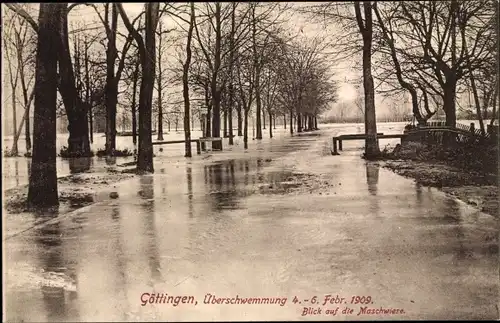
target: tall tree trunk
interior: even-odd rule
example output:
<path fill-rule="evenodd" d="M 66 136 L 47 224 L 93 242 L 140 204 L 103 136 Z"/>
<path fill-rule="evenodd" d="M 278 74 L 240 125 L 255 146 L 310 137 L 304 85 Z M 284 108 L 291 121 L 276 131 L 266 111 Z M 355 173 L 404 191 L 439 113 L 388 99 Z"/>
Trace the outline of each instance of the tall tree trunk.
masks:
<path fill-rule="evenodd" d="M 293 117 L 293 111 L 291 108 L 289 114 L 290 118 L 290 120 L 289 127 L 290 133 L 292 136 L 294 132 L 293 127 L 294 118 Z"/>
<path fill-rule="evenodd" d="M 89 104 L 88 118 L 89 128 L 89 139 L 90 143 L 93 143 L 93 108 L 92 104 L 93 103 Z"/>
<path fill-rule="evenodd" d="M 33 152 L 29 182 L 28 207 L 42 207 L 58 205 L 58 193 L 56 159 L 56 132 L 57 82 L 57 64 L 60 28 L 61 28 L 60 19 L 65 7 L 62 3 L 41 3 L 39 13 L 39 25 L 37 47 L 37 57 L 35 81 L 34 124 Z"/>
<path fill-rule="evenodd" d="M 146 3 L 145 38 L 144 48 L 140 48 L 141 58 L 142 74 L 139 101 L 139 141 L 137 167 L 138 173 L 154 172 L 153 161 L 152 130 L 152 97 L 154 88 L 156 55 L 155 36 L 155 32 L 158 15 L 159 3 Z"/>
<path fill-rule="evenodd" d="M 286 129 L 287 123 L 286 117 L 286 113 L 284 113 L 283 116 L 283 121 L 284 129 Z"/>
<path fill-rule="evenodd" d="M 234 37 L 236 30 L 236 4 L 235 2 L 232 3 L 231 20 L 231 31 L 229 39 L 229 70 L 228 101 L 228 113 L 229 141 L 229 145 L 234 145 L 233 134 L 233 116 L 234 94 L 234 75 L 233 71 L 234 67 L 234 63 L 235 45 Z"/>
<path fill-rule="evenodd" d="M 478 93 L 475 82 L 475 79 L 473 74 L 471 71 L 470 76 L 470 80 L 475 104 L 477 117 L 478 120 L 480 125 L 480 129 L 483 136 L 486 134 L 483 118 L 481 110 L 481 106 Z"/>
<path fill-rule="evenodd" d="M 30 117 L 30 106 L 26 106 L 27 112 L 26 110 L 27 116 L 25 120 L 25 139 L 26 151 L 28 156 L 31 155 L 32 146 L 31 139 L 31 133 L 30 126 L 31 128 Z"/>
<path fill-rule="evenodd" d="M 270 121 L 269 128 L 269 132 L 270 138 L 273 138 L 272 125 L 273 121 L 272 112 L 270 111 L 268 112 L 269 116 L 269 123 Z"/>
<path fill-rule="evenodd" d="M 211 100 L 209 96 L 209 89 L 207 84 L 205 84 L 205 103 L 207 108 L 206 121 L 205 133 L 204 136 L 207 137 L 211 137 L 211 131 L 212 127 L 211 120 L 211 114 L 212 110 L 211 107 L 212 105 Z"/>
<path fill-rule="evenodd" d="M 446 125 L 450 127 L 456 127 L 456 104 L 455 100 L 456 96 L 456 81 L 454 81 L 453 77 L 450 77 L 444 87 L 444 102 L 443 107 L 446 117 Z"/>
<path fill-rule="evenodd" d="M 377 137 L 377 131 L 375 107 L 374 84 L 372 75 L 371 56 L 373 30 L 372 23 L 372 9 L 371 1 L 363 1 L 364 17 L 364 22 L 363 20 L 359 2 L 355 2 L 356 17 L 363 40 L 363 80 L 365 100 L 365 132 L 366 136 L 365 145 L 365 158 L 370 159 L 375 157 L 380 154 Z"/>
<path fill-rule="evenodd" d="M 157 54 L 158 58 L 157 88 L 157 92 L 158 118 L 158 123 L 157 140 L 163 140 L 163 118 L 162 95 L 162 69 L 161 65 L 162 59 L 162 24 L 160 21 L 159 25 L 158 52 Z"/>
<path fill-rule="evenodd" d="M 228 121 L 227 110 L 229 108 L 225 107 L 223 111 L 223 134 L 224 138 L 228 137 L 228 132 L 227 125 Z"/>
<path fill-rule="evenodd" d="M 111 6 L 111 25 L 107 33 L 108 43 L 106 53 L 106 89 L 105 93 L 106 111 L 106 142 L 105 147 L 106 155 L 113 156 L 116 148 L 116 120 L 117 104 L 118 82 L 115 82 L 115 61 L 117 57 L 116 41 L 117 19 L 117 13 L 116 6 L 108 3 L 105 10 L 109 10 L 109 6 Z"/>
<path fill-rule="evenodd" d="M 15 93 L 16 91 L 18 78 L 16 74 L 15 84 L 12 80 L 12 73 L 11 75 L 12 94 L 11 97 L 12 112 L 13 120 L 13 130 L 14 138 L 11 149 L 10 155 L 13 156 L 18 156 L 18 140 L 16 140 L 15 136 L 17 132 L 17 102 Z"/>
<path fill-rule="evenodd" d="M 262 114 L 262 129 L 265 130 L 266 128 L 266 119 L 265 117 L 266 115 L 264 111 Z M 270 122 L 271 125 L 272 120 L 270 119 L 269 123 Z"/>
<path fill-rule="evenodd" d="M 249 109 L 245 108 L 244 111 L 244 126 L 243 133 L 244 149 L 248 149 L 248 121 Z"/>
<path fill-rule="evenodd" d="M 240 102 L 238 102 L 237 105 L 237 119 L 238 127 L 237 132 L 238 130 L 238 136 L 243 136 L 242 130 L 243 126 L 242 109 Z"/>
<path fill-rule="evenodd" d="M 195 14 L 194 2 L 191 2 L 190 24 L 187 37 L 186 52 L 186 60 L 183 67 L 183 87 L 184 109 L 184 123 L 185 145 L 185 157 L 192 157 L 191 146 L 191 134 L 189 126 L 190 114 L 189 82 L 189 69 L 191 61 L 191 42 L 193 33 Z"/>
<path fill-rule="evenodd" d="M 22 92 L 26 117 L 23 117 L 25 124 L 25 135 L 26 155 L 31 157 L 31 145 L 30 122 L 30 117 L 29 119 L 30 111 L 30 107 L 32 99 L 28 94 L 28 87 L 26 83 L 25 66 L 23 58 L 22 42 L 24 42 L 16 31 L 15 35 L 18 48 L 17 51 L 17 59 Z M 14 119 L 14 124 L 16 124 L 15 117 Z M 17 141 L 15 140 L 16 145 L 17 147 Z M 15 91 L 12 92 L 15 93 Z"/>
<path fill-rule="evenodd" d="M 301 133 L 303 129 L 302 124 L 302 114 L 299 112 L 298 111 L 296 115 L 297 117 L 297 132 L 300 133 Z"/>
<path fill-rule="evenodd" d="M 260 87 L 260 73 L 261 75 L 260 60 L 261 58 L 257 51 L 257 42 L 256 38 L 257 28 L 257 22 L 255 14 L 256 5 L 252 5 L 252 39 L 254 63 L 255 77 L 254 84 L 256 100 L 256 140 L 262 140 L 262 120 L 261 122 L 262 107 Z"/>
<path fill-rule="evenodd" d="M 132 113 L 132 136 L 134 148 L 134 150 L 136 149 L 137 141 L 137 107 L 136 109 L 137 105 L 136 99 L 137 91 L 138 75 L 140 66 L 140 60 L 136 60 L 135 68 L 133 74 L 132 105 L 131 109 Z"/>
<path fill-rule="evenodd" d="M 90 84 L 90 75 L 89 64 L 88 49 L 89 47 L 87 37 L 85 37 L 84 44 L 84 58 L 85 80 L 85 104 L 86 104 L 88 108 L 89 130 L 89 135 L 90 143 L 93 143 L 93 123 L 92 106 L 93 104 L 91 100 L 90 89 L 91 85 Z"/>
<path fill-rule="evenodd" d="M 457 79 L 455 70 L 452 70 L 447 73 L 446 78 L 446 82 L 444 88 L 444 109 L 446 116 L 446 125 L 452 127 L 456 127 L 456 95 Z M 451 18 L 450 25 L 451 43 L 451 65 L 455 68 L 457 59 L 456 54 L 456 22 L 458 7 L 458 2 L 455 0 L 451 0 Z M 454 143 L 454 135 L 446 135 L 445 138 L 445 144 L 450 143 L 450 144 Z"/>
<path fill-rule="evenodd" d="M 496 116 L 497 112 L 497 108 L 498 90 L 498 74 L 497 76 L 497 85 L 495 88 L 492 100 L 492 106 L 493 106 L 491 119 L 490 121 L 490 125 L 493 125 L 497 117 Z M 499 55 L 498 53 L 496 54 Z M 498 60 L 498 56 L 497 57 Z"/>
<path fill-rule="evenodd" d="M 13 136 L 14 138 L 10 152 L 10 156 L 18 156 L 18 139 L 16 138 L 17 130 L 17 104 L 16 95 L 15 95 L 19 78 L 19 69 L 15 69 L 14 73 L 10 59 L 10 54 L 8 51 L 8 47 L 6 47 L 7 64 L 9 72 L 9 77 L 11 88 L 11 103 L 13 123 Z M 19 49 L 17 49 L 17 50 L 19 54 Z M 15 73 L 15 77 L 14 74 Z"/>
<path fill-rule="evenodd" d="M 86 157 L 91 156 L 88 126 L 88 117 L 86 108 L 78 94 L 75 84 L 75 78 L 70 54 L 68 34 L 68 24 L 67 3 L 61 3 L 63 13 L 59 16 L 60 20 L 59 35 L 58 57 L 59 61 L 59 72 L 61 84 L 59 88 L 63 101 L 68 119 L 68 129 L 69 133 L 68 144 L 68 151 L 70 155 L 77 157 Z"/>
<path fill-rule="evenodd" d="M 228 108 L 228 131 L 229 141 L 229 145 L 234 145 L 234 141 L 233 138 L 234 134 L 233 132 L 233 128 L 232 117 L 233 119 L 232 110 L 232 106 L 231 104 Z"/>
<path fill-rule="evenodd" d="M 221 3 L 217 2 L 215 4 L 215 48 L 214 70 L 212 73 L 211 87 L 213 116 L 212 133 L 212 137 L 220 137 L 220 90 L 217 83 L 217 78 L 221 63 L 221 44 L 222 38 L 221 31 L 222 33 L 221 18 Z M 222 149 L 222 143 L 219 141 L 212 141 L 212 149 L 218 150 Z"/>

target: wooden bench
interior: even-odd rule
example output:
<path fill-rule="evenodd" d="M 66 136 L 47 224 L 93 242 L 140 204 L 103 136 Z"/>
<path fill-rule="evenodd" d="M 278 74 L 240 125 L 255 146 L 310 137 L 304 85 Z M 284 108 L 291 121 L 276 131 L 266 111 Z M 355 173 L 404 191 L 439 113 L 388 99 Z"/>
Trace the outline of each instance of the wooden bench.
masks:
<path fill-rule="evenodd" d="M 204 151 L 206 151 L 206 143 L 209 142 L 220 142 L 221 151 L 223 150 L 222 147 L 222 138 L 220 137 L 201 137 L 200 136 L 199 141 L 201 144 L 201 149 Z"/>
<path fill-rule="evenodd" d="M 173 144 L 177 144 L 184 143 L 187 141 L 183 140 L 177 140 L 173 141 L 157 141 L 152 143 L 152 145 L 156 145 Z M 193 139 L 189 141 L 192 142 L 196 142 L 197 153 L 198 155 L 201 154 L 201 149 L 200 140 L 196 139 Z"/>
<path fill-rule="evenodd" d="M 338 151 L 338 150 L 339 150 L 343 150 L 342 143 L 343 140 L 365 140 L 367 135 L 363 134 L 348 134 L 346 135 L 342 135 L 335 137 L 333 137 L 333 149 L 332 154 L 335 155 L 339 155 Z M 379 139 L 401 138 L 405 138 L 406 134 L 391 134 L 385 135 L 382 133 L 377 133 L 377 143 Z M 338 149 L 337 151 L 337 142 L 338 140 Z"/>

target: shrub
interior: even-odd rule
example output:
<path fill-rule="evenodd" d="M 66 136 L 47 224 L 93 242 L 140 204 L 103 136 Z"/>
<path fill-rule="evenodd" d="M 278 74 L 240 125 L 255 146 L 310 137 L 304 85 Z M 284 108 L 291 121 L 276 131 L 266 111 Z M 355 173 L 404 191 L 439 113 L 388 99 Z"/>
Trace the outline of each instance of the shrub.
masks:
<path fill-rule="evenodd" d="M 114 157 L 125 157 L 132 156 L 134 155 L 133 151 L 128 149 L 118 150 L 114 149 L 116 150 L 113 150 L 111 156 Z M 97 156 L 100 157 L 104 157 L 109 155 L 106 154 L 106 150 L 104 148 L 102 149 L 98 149 L 97 152 Z"/>
<path fill-rule="evenodd" d="M 68 147 L 64 146 L 60 149 L 60 152 L 58 156 L 64 158 L 69 158 L 88 157 L 93 157 L 94 155 L 94 151 L 91 150 L 88 154 L 83 154 L 79 152 L 73 153 L 71 153 L 68 151 Z"/>

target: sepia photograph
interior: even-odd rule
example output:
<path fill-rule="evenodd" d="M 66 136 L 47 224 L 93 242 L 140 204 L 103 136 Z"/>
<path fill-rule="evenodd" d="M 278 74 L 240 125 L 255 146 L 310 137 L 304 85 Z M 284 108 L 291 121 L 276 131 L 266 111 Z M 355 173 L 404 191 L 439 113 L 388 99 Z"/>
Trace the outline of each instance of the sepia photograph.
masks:
<path fill-rule="evenodd" d="M 2 55 L 2 322 L 374 321 L 383 320 L 500 320 L 499 207 L 499 0 L 408 1 L 400 1 L 63 3 L 1 3 Z"/>

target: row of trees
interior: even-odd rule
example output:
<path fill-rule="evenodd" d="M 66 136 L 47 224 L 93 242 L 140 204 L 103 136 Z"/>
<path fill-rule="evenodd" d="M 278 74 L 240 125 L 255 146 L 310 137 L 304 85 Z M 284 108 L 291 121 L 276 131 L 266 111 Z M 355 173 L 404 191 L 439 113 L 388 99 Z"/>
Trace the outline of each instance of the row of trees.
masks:
<path fill-rule="evenodd" d="M 437 108 L 444 110 L 447 125 L 456 126 L 457 95 L 468 90 L 473 94 L 475 106 L 481 129 L 484 133 L 483 117 L 491 107 L 491 123 L 497 118 L 498 79 L 497 64 L 498 34 L 497 36 L 499 10 L 498 1 L 486 0 L 465 1 L 461 0 L 444 1 L 361 2 L 327 3 L 306 6 L 299 11 L 335 24 L 339 32 L 335 38 L 332 54 L 339 59 L 349 58 L 361 51 L 363 56 L 362 65 L 365 94 L 365 116 L 366 130 L 369 135 L 367 141 L 367 155 L 378 155 L 375 137 L 376 133 L 373 79 L 378 80 L 379 92 L 389 95 L 405 92 L 411 96 L 413 114 L 420 125 L 424 123 L 436 113 Z"/>
<path fill-rule="evenodd" d="M 32 16 L 29 5 L 7 4 L 15 16 L 15 26 L 28 25 L 36 41 L 36 61 L 34 89 L 34 119 L 33 152 L 28 199 L 29 206 L 49 206 L 58 204 L 56 163 L 56 119 L 59 107 L 64 107 L 64 113 L 68 121 L 68 152 L 70 156 L 91 156 L 92 117 L 101 110 L 106 118 L 106 153 L 112 155 L 116 147 L 116 128 L 117 106 L 130 104 L 133 133 L 138 126 L 138 145 L 137 168 L 138 173 L 153 172 L 152 128 L 153 94 L 156 90 L 159 140 L 162 134 L 164 89 L 182 85 L 184 128 L 186 143 L 186 157 L 191 157 L 190 116 L 194 100 L 204 102 L 207 109 L 206 136 L 221 137 L 222 123 L 229 138 L 229 144 L 233 144 L 233 113 L 237 113 L 238 135 L 244 136 L 244 147 L 248 148 L 248 124 L 250 113 L 254 114 L 256 121 L 256 139 L 262 139 L 262 125 L 264 117 L 289 116 L 290 132 L 317 128 L 317 115 L 336 99 L 336 89 L 327 61 L 322 53 L 324 46 L 321 40 L 286 34 L 281 13 L 281 3 L 222 3 L 178 4 L 146 3 L 143 11 L 132 20 L 120 3 L 93 4 L 41 3 L 37 22 Z M 99 19 L 99 24 L 91 28 L 68 28 L 69 12 L 78 6 L 92 7 Z M 164 57 L 170 54 L 163 46 L 169 43 L 181 47 L 176 65 L 163 69 Z M 167 29 L 168 22 L 177 28 Z M 120 20 L 126 29 L 118 28 Z M 58 93 L 63 104 L 58 105 Z M 103 39 L 98 33 L 105 30 Z"/>

